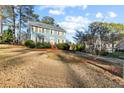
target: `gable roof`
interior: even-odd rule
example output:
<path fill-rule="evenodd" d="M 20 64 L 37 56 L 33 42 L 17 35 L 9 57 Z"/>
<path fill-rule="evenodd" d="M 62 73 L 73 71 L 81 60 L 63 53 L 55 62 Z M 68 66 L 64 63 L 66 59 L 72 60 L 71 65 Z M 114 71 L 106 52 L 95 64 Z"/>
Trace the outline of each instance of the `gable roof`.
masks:
<path fill-rule="evenodd" d="M 116 46 L 117 50 L 118 49 L 124 50 L 124 37 Z"/>
<path fill-rule="evenodd" d="M 31 22 L 30 20 L 29 24 L 35 26 L 42 27 L 48 29 L 57 30 L 55 31 L 67 32 L 62 28 L 60 26 L 47 24 L 39 22 Z"/>

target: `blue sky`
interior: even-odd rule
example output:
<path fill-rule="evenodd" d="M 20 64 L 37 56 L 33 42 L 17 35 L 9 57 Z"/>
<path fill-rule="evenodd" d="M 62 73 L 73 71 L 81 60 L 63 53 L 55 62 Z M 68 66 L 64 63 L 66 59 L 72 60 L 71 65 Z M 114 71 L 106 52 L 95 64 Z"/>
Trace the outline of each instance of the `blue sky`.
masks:
<path fill-rule="evenodd" d="M 80 6 L 35 6 L 35 12 L 40 15 L 40 19 L 41 18 L 44 16 L 50 16 L 54 18 L 56 23 L 58 24 L 67 31 L 67 35 L 66 38 L 71 41 L 73 42 L 73 40 L 72 36 L 74 36 L 75 32 L 75 30 L 82 30 L 83 32 L 82 28 L 87 28 L 88 24 L 89 24 L 94 21 L 100 21 L 111 22 L 120 23 L 124 24 L 124 14 L 123 9 L 124 11 L 124 6 L 114 5 L 107 5 L 109 6 L 105 5 L 84 5 Z"/>

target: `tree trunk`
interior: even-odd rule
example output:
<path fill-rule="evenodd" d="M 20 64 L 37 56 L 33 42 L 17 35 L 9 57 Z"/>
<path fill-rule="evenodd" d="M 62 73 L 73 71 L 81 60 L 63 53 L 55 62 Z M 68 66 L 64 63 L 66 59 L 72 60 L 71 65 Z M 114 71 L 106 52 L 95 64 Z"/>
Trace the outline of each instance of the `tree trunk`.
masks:
<path fill-rule="evenodd" d="M 16 40 L 15 33 L 15 10 L 13 9 L 15 9 L 13 5 L 12 8 L 13 18 L 12 16 L 13 20 L 13 43 L 15 43 L 15 38 Z"/>
<path fill-rule="evenodd" d="M 0 14 L 0 36 L 2 36 L 2 16 Z"/>
<path fill-rule="evenodd" d="M 0 36 L 2 36 L 2 7 L 0 5 Z"/>
<path fill-rule="evenodd" d="M 22 13 L 22 9 L 20 5 L 19 12 L 19 44 L 21 41 L 21 23 L 22 19 L 21 21 Z"/>
<path fill-rule="evenodd" d="M 112 54 L 114 51 L 114 41 L 112 41 Z"/>

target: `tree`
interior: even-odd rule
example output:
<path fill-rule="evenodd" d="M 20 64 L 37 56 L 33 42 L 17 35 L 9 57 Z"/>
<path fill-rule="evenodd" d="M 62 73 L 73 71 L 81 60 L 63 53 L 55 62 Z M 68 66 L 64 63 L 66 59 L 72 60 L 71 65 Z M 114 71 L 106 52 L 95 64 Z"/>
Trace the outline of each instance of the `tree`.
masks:
<path fill-rule="evenodd" d="M 5 43 L 11 43 L 13 40 L 13 33 L 11 29 L 7 29 L 9 30 L 5 30 L 2 36 L 2 41 Z"/>
<path fill-rule="evenodd" d="M 34 6 L 26 5 L 20 5 L 22 6 L 18 6 L 18 10 L 16 11 L 18 11 L 19 21 L 19 41 L 21 41 L 21 34 L 22 28 L 23 28 L 27 27 L 28 23 L 28 21 L 39 21 L 39 15 L 35 14 L 33 8 L 34 10 Z M 26 31 L 28 31 L 27 29 Z"/>
<path fill-rule="evenodd" d="M 7 13 L 8 11 L 8 17 L 6 17 L 10 19 L 9 23 L 12 25 L 9 25 L 13 28 L 11 28 L 13 35 L 13 42 L 14 44 L 16 40 L 14 39 L 16 39 L 15 35 L 16 25 L 16 20 L 17 16 L 16 7 L 16 6 L 12 5 L 8 6 L 8 7 L 7 11 L 8 9 Z"/>
<path fill-rule="evenodd" d="M 75 36 L 73 37 L 77 44 L 78 43 L 83 43 L 84 41 L 84 33 L 82 31 L 78 31 L 77 29 Z"/>
<path fill-rule="evenodd" d="M 21 41 L 21 33 L 23 32 L 27 32 L 28 21 L 39 21 L 39 15 L 35 14 L 34 11 L 34 6 L 26 5 L 20 5 L 16 6 L 12 5 L 8 5 L 6 6 L 0 6 L 0 34 L 2 37 L 2 30 L 3 24 L 12 30 L 13 34 L 13 42 L 15 42 L 15 31 L 17 26 L 18 28 L 16 29 L 19 29 L 18 34 L 19 41 Z"/>
<path fill-rule="evenodd" d="M 13 38 L 14 36 L 13 41 L 14 43 L 15 39 L 15 25 L 16 17 L 15 10 L 15 6 L 11 5 L 5 5 L 7 6 L 2 6 L 3 11 L 2 12 L 2 27 L 7 26 L 10 28 L 11 28 L 11 29 L 13 33 Z"/>
<path fill-rule="evenodd" d="M 87 50 L 91 51 L 92 49 L 90 48 L 93 48 L 89 45 L 93 45 L 91 44 L 92 40 L 92 36 L 91 33 L 90 33 L 85 29 L 84 33 L 83 31 L 78 31 L 77 29 L 75 36 L 73 37 L 77 44 L 80 44 L 84 46 L 86 51 L 87 47 L 86 45 L 88 45 L 90 46 L 89 49 Z"/>
<path fill-rule="evenodd" d="M 105 50 L 106 46 L 106 42 L 108 41 L 107 38 L 108 40 L 108 35 L 110 31 L 110 30 L 106 25 L 106 24 L 99 22 L 94 22 L 89 25 L 89 30 L 91 33 L 93 38 L 93 42 L 94 46 L 93 46 L 95 51 L 95 49 L 102 51 L 100 50 Z M 96 41 L 99 39 L 99 40 L 97 43 Z M 97 47 L 96 48 L 96 46 L 97 46 Z"/>
<path fill-rule="evenodd" d="M 5 6 L 2 6 L 1 4 L 0 9 L 0 36 L 2 36 L 2 24 L 4 14 L 3 16 L 3 10 Z"/>
<path fill-rule="evenodd" d="M 16 12 L 15 11 L 16 7 L 12 5 L 11 7 L 12 11 L 12 16 L 13 26 L 13 30 L 12 28 L 13 32 L 13 43 L 15 43 L 15 34 L 16 22 L 15 24 L 16 20 Z"/>
<path fill-rule="evenodd" d="M 109 40 L 109 41 L 112 45 L 112 52 L 114 52 L 114 47 L 117 41 L 121 40 L 123 36 L 121 34 L 117 33 L 110 33 Z"/>
<path fill-rule="evenodd" d="M 54 18 L 47 16 L 46 16 L 42 18 L 41 22 L 44 23 L 52 25 L 56 24 L 55 23 L 55 22 Z"/>

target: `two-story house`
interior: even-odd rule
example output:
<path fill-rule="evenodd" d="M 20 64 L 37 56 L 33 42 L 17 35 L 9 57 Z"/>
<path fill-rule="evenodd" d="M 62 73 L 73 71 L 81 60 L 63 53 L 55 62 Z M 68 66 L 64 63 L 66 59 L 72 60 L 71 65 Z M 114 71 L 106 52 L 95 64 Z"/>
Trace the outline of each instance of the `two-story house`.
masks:
<path fill-rule="evenodd" d="M 66 41 L 66 31 L 59 26 L 57 25 L 51 25 L 43 23 L 37 22 L 29 22 L 29 27 L 28 32 L 29 34 L 28 39 L 33 40 L 35 42 L 49 42 L 54 41 L 56 43 L 65 43 Z"/>

